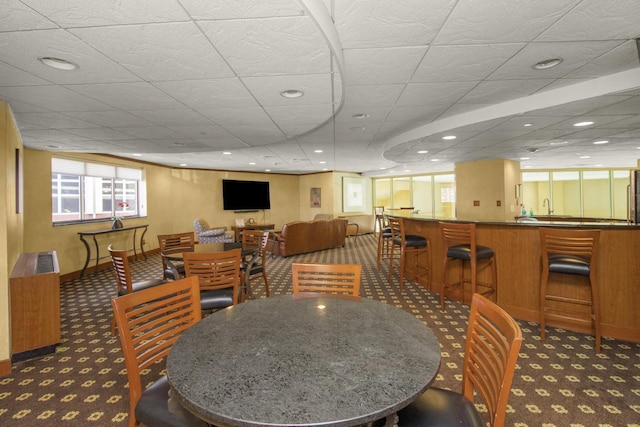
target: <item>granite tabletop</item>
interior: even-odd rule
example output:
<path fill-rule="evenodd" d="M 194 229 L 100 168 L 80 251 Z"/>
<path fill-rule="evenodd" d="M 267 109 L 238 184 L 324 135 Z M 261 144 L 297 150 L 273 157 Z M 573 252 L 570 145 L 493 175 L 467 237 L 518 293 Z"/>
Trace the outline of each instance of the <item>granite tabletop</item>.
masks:
<path fill-rule="evenodd" d="M 421 320 L 403 310 L 384 303 L 364 298 L 357 300 L 325 297 L 301 298 L 290 295 L 283 295 L 243 303 L 212 314 L 182 334 L 171 350 L 167 362 L 167 375 L 175 396 L 181 404 L 196 415 L 209 423 L 236 426 L 345 426 L 360 425 L 393 414 L 413 401 L 432 383 L 440 364 L 440 348 L 435 335 Z"/>

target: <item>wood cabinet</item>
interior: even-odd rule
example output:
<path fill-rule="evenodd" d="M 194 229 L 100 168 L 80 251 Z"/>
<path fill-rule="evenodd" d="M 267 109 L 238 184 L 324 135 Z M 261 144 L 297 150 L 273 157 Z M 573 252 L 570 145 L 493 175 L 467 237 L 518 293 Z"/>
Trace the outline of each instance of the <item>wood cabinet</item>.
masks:
<path fill-rule="evenodd" d="M 55 351 L 55 345 L 61 341 L 60 298 L 60 288 L 59 269 L 56 251 L 47 252 L 27 253 L 21 255 L 14 266 L 10 279 L 11 347 L 12 361 L 25 360 Z"/>

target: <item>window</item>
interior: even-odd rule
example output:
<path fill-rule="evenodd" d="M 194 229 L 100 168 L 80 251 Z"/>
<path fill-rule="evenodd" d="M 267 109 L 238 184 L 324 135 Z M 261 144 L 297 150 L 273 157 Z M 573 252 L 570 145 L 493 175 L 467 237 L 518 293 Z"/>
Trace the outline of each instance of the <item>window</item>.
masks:
<path fill-rule="evenodd" d="M 523 205 L 528 209 L 532 209 L 535 215 L 561 215 L 581 217 L 606 218 L 625 219 L 627 215 L 627 187 L 630 182 L 628 170 L 577 170 L 573 171 L 552 171 L 522 172 L 522 179 L 523 184 L 522 195 Z"/>
<path fill-rule="evenodd" d="M 104 164 L 91 163 L 68 159 L 52 158 L 52 219 L 53 223 L 88 221 L 110 219 L 114 217 L 135 217 L 142 216 L 147 212 L 142 212 L 146 204 L 141 195 L 143 191 L 142 170 L 138 169 Z"/>
<path fill-rule="evenodd" d="M 423 175 L 410 177 L 384 178 L 374 180 L 374 206 L 383 206 L 387 209 L 399 209 L 403 207 L 413 207 L 421 216 L 442 219 L 455 218 L 456 195 L 455 180 L 455 174 L 436 174 L 434 175 Z"/>

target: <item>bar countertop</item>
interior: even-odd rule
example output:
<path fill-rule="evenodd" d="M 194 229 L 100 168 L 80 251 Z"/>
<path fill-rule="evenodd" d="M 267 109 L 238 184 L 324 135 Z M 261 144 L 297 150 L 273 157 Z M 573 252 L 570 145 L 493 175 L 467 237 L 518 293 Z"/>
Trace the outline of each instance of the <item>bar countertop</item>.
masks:
<path fill-rule="evenodd" d="M 478 224 L 492 225 L 537 226 L 551 226 L 574 227 L 597 228 L 633 228 L 640 229 L 640 224 L 631 223 L 625 220 L 605 218 L 601 218 L 561 216 L 548 216 L 548 215 L 529 217 L 530 216 L 515 217 L 511 220 L 506 220 L 502 221 L 496 220 L 475 220 L 460 218 L 439 218 L 424 214 L 400 211 L 391 213 L 387 216 L 406 218 L 421 221 L 433 221 L 472 222 Z"/>

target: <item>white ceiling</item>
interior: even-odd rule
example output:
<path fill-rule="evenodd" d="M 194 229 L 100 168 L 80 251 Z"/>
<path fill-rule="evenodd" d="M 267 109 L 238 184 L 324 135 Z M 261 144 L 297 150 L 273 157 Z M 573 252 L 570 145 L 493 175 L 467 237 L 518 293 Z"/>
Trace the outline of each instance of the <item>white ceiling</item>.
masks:
<path fill-rule="evenodd" d="M 640 66 L 637 40 L 640 36 L 640 0 L 266 0 L 65 0 L 0 0 L 0 98 L 10 103 L 26 147 L 51 151 L 104 153 L 169 165 L 199 168 L 299 174 L 327 170 L 361 172 L 369 176 L 396 175 L 453 170 L 453 163 L 496 158 L 521 160 L 522 167 L 543 168 L 636 167 L 640 152 Z M 41 64 L 39 57 L 57 57 L 77 64 L 77 70 L 61 71 Z M 554 57 L 563 61 L 554 68 L 535 70 L 533 64 Z M 286 100 L 279 92 L 300 89 L 305 96 Z M 589 120 L 595 124 L 577 129 L 573 123 Z M 442 140 L 444 135 L 456 135 L 456 140 Z M 608 144 L 594 145 L 596 140 L 608 140 Z"/>

